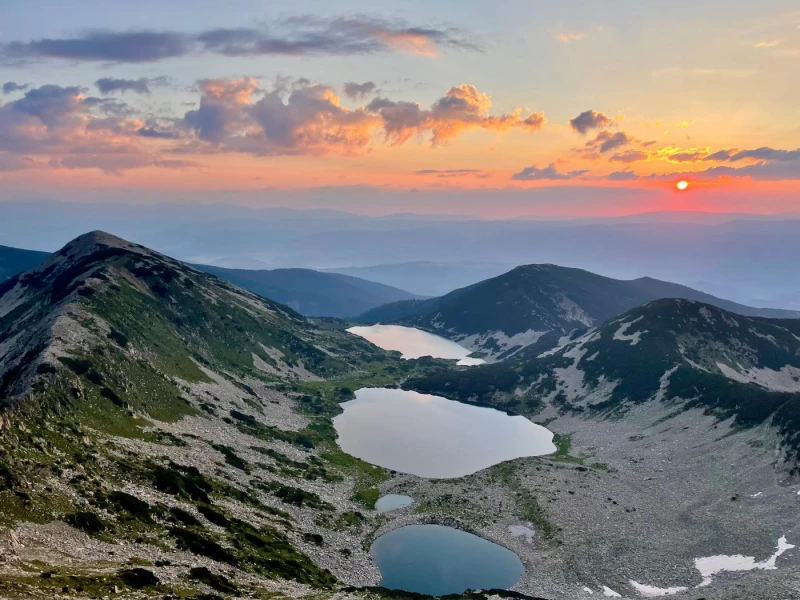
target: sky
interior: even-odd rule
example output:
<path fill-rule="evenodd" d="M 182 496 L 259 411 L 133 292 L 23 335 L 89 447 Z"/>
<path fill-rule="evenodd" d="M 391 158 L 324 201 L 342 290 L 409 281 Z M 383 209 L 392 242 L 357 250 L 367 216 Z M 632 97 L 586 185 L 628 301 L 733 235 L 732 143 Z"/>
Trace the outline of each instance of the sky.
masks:
<path fill-rule="evenodd" d="M 611 216 L 663 210 L 800 214 L 800 13 L 796 1 L 642 0 L 369 1 L 173 0 L 104 1 L 28 0 L 0 3 L 0 200 L 52 199 L 72 202 L 211 203 L 347 210 L 364 214 L 417 213 L 468 214 L 486 218 Z M 682 179 L 690 185 L 682 192 L 675 185 Z"/>

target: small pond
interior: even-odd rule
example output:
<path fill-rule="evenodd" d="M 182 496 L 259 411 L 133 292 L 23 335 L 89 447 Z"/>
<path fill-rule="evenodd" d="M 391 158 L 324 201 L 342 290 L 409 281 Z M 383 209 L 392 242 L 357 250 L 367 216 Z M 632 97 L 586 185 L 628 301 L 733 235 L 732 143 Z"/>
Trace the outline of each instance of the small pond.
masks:
<path fill-rule="evenodd" d="M 414 328 L 394 325 L 357 326 L 347 329 L 347 331 L 364 338 L 381 348 L 387 350 L 400 351 L 404 359 L 415 359 L 425 356 L 447 359 L 457 359 L 459 365 L 476 365 L 484 363 L 482 359 L 469 357 L 471 351 L 450 340 L 437 335 Z"/>
<path fill-rule="evenodd" d="M 433 595 L 440 595 L 461 593 L 468 589 L 508 589 L 518 582 L 523 575 L 524 569 L 519 557 L 508 549 L 471 534 L 455 529 L 438 525 L 410 525 L 390 532 L 378 538 L 374 543 L 370 552 L 382 575 L 381 585 L 388 588 Z"/>
<path fill-rule="evenodd" d="M 362 388 L 356 392 L 356 399 L 340 404 L 345 411 L 334 418 L 333 423 L 338 435 L 338 442 L 342 450 L 365 461 L 385 468 L 429 478 L 452 478 L 464 476 L 514 458 L 549 454 L 555 451 L 551 432 L 521 416 L 512 416 L 502 411 L 460 403 L 436 396 L 398 389 Z"/>
<path fill-rule="evenodd" d="M 408 495 L 388 494 L 379 498 L 375 506 L 378 513 L 388 512 L 405 508 L 413 504 L 413 499 Z"/>

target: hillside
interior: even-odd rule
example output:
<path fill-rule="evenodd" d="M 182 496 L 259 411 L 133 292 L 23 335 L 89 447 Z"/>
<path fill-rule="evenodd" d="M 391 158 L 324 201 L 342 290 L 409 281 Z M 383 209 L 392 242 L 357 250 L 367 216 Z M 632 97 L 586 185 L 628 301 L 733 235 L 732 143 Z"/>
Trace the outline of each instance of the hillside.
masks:
<path fill-rule="evenodd" d="M 0 245 L 0 282 L 5 280 L 17 274 L 32 268 L 42 262 L 50 254 L 43 252 L 14 248 Z"/>
<path fill-rule="evenodd" d="M 742 428 L 769 424 L 781 434 L 788 464 L 796 471 L 800 452 L 800 320 L 744 317 L 707 304 L 681 299 L 664 299 L 644 304 L 572 339 L 563 339 L 559 347 L 542 352 L 531 346 L 506 361 L 455 373 L 442 372 L 407 382 L 409 388 L 467 401 L 480 401 L 531 414 L 550 404 L 562 412 L 576 412 L 591 415 L 623 414 L 633 405 L 649 402 L 677 403 L 684 409 L 699 407 L 721 418 L 733 418 Z"/>
<path fill-rule="evenodd" d="M 684 286 L 647 278 L 624 281 L 601 276 L 583 270 L 549 265 L 528 265 L 519 267 L 502 275 L 452 292 L 442 297 L 413 302 L 399 302 L 379 307 L 360 315 L 359 321 L 403 324 L 420 328 L 449 338 L 492 359 L 504 358 L 531 344 L 553 344 L 561 336 L 577 330 L 598 325 L 610 318 L 652 300 L 675 297 L 705 302 L 742 315 L 782 318 L 800 317 L 795 311 L 753 308 L 717 298 Z"/>
<path fill-rule="evenodd" d="M 407 290 L 425 296 L 438 296 L 446 294 L 453 290 L 502 274 L 515 266 L 506 262 L 502 263 L 487 263 L 468 261 L 433 262 L 421 260 L 422 261 L 355 267 L 345 267 L 326 269 L 327 272 L 334 272 L 366 279 Z"/>
<path fill-rule="evenodd" d="M 342 318 L 352 317 L 384 304 L 418 298 L 413 294 L 391 286 L 344 274 L 322 272 L 309 269 L 285 269 L 265 270 L 231 269 L 208 265 L 194 264 L 195 269 L 212 274 L 244 289 L 288 306 L 303 315 Z M 0 281 L 32 268 L 47 258 L 50 253 L 0 246 Z"/>
<path fill-rule="evenodd" d="M 69 592 L 69 597 L 146 597 L 212 598 L 209 592 L 256 597 L 336 589 L 343 581 L 353 586 L 378 582 L 361 542 L 372 521 L 358 495 L 389 475 L 338 451 L 329 418 L 338 411 L 337 401 L 353 394 L 348 386 L 388 380 L 383 369 L 414 369 L 356 337 L 305 318 L 285 306 L 269 301 L 152 251 L 101 232 L 82 235 L 33 269 L 0 284 L 0 573 L 0 597 L 34 598 Z"/>
<path fill-rule="evenodd" d="M 344 318 L 357 315 L 383 304 L 417 298 L 415 295 L 396 288 L 356 277 L 335 273 L 326 273 L 308 269 L 291 269 L 257 270 L 231 269 L 206 265 L 191 265 L 196 269 L 215 275 L 249 291 L 289 306 L 301 314 L 308 316 L 322 316 Z"/>
<path fill-rule="evenodd" d="M 167 257 L 99 231 L 78 238 L 39 266 L 0 285 L 0 597 L 16 600 L 60 597 L 218 600 L 225 597 L 363 600 L 407 597 L 377 588 L 381 576 L 368 551 L 376 537 L 407 524 L 437 523 L 458 527 L 505 545 L 524 561 L 527 575 L 513 591 L 466 594 L 472 600 L 495 598 L 573 600 L 603 593 L 604 586 L 637 598 L 631 576 L 658 586 L 701 584 L 693 558 L 725 553 L 769 557 L 780 534 L 793 532 L 797 497 L 775 456 L 791 459 L 794 395 L 736 381 L 746 377 L 791 391 L 796 373 L 797 323 L 735 316 L 708 306 L 678 300 L 651 303 L 544 354 L 532 345 L 504 362 L 461 369 L 433 359 L 403 360 L 343 331 L 341 322 L 310 318 Z M 466 402 L 485 401 L 535 417 L 556 433 L 557 454 L 506 461 L 463 478 L 432 480 L 375 467 L 340 451 L 332 421 L 357 388 L 401 385 L 434 391 Z M 750 598 L 790 597 L 791 572 L 782 563 L 767 582 L 753 576 L 744 589 Z M 383 494 L 409 494 L 415 503 L 407 509 L 378 514 L 374 503 Z M 702 596 L 714 600 L 731 597 L 715 582 Z M 660 389 L 674 385 L 675 391 L 658 403 Z M 765 490 L 765 499 L 743 500 L 757 490 Z M 519 526 L 532 533 L 532 539 L 516 536 Z M 636 409 L 653 407 L 643 418 Z"/>

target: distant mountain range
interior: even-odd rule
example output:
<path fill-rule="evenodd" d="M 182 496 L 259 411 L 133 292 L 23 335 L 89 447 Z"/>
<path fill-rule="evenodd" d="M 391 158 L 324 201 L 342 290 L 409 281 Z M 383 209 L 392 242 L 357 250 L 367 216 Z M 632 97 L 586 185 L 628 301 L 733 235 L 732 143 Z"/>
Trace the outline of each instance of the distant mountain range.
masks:
<path fill-rule="evenodd" d="M 748 305 L 800 310 L 800 274 L 794 257 L 800 254 L 800 215 L 761 215 L 726 213 L 662 212 L 601 219 L 489 219 L 437 215 L 398 215 L 391 217 L 374 217 L 331 211 L 254 208 L 215 203 L 211 193 L 192 204 L 140 204 L 132 193 L 128 203 L 121 199 L 75 203 L 32 200 L 2 202 L 0 244 L 52 251 L 89 229 L 110 231 L 187 262 L 232 268 L 267 269 L 299 267 L 335 271 L 379 282 L 425 296 L 437 296 L 502 273 L 520 264 L 547 263 L 575 267 L 618 279 L 646 276 L 676 282 Z M 425 275 L 402 276 L 403 264 L 420 262 L 444 267 Z M 529 189 L 519 196 L 520 205 L 536 205 L 531 194 L 547 195 Z M 373 206 L 373 193 L 348 189 L 347 195 L 362 193 L 362 206 Z M 480 264 L 503 266 L 495 272 L 481 268 Z M 399 265 L 400 277 L 395 277 L 393 265 Z M 378 265 L 378 270 L 353 271 Z M 380 207 L 392 206 L 384 200 Z"/>
<path fill-rule="evenodd" d="M 455 262 L 416 261 L 403 263 L 324 269 L 324 271 L 344 274 L 362 278 L 407 290 L 425 296 L 437 296 L 446 294 L 453 290 L 505 273 L 517 265 L 508 263 Z"/>
<path fill-rule="evenodd" d="M 204 265 L 191 265 L 200 270 L 212 274 L 259 295 L 280 302 L 307 316 L 352 317 L 379 305 L 393 302 L 421 298 L 400 289 L 356 277 L 334 273 L 325 273 L 309 269 L 291 269 L 257 270 L 233 269 Z"/>
<path fill-rule="evenodd" d="M 0 245 L 0 281 L 5 280 L 19 273 L 32 268 L 42 262 L 50 253 L 22 249 L 14 248 Z"/>
<path fill-rule="evenodd" d="M 354 316 L 382 304 L 421 297 L 396 288 L 367 280 L 336 273 L 325 273 L 308 269 L 291 269 L 257 270 L 233 269 L 204 265 L 191 265 L 199 270 L 213 274 L 258 295 L 287 305 L 303 315 L 345 318 Z M 36 266 L 48 257 L 49 253 L 0 246 L 0 281 Z"/>
<path fill-rule="evenodd" d="M 647 302 L 663 298 L 682 298 L 704 302 L 742 315 L 781 318 L 800 318 L 800 312 L 750 307 L 726 300 L 677 284 L 657 280 L 648 277 L 625 281 L 601 276 L 582 270 L 546 264 L 521 266 L 504 274 L 432 299 L 403 301 L 378 307 L 360 315 L 359 321 L 370 323 L 395 323 L 417 327 L 450 338 L 492 359 L 504 358 L 529 345 L 545 340 L 554 345 L 559 336 L 598 325 L 610 318 Z"/>

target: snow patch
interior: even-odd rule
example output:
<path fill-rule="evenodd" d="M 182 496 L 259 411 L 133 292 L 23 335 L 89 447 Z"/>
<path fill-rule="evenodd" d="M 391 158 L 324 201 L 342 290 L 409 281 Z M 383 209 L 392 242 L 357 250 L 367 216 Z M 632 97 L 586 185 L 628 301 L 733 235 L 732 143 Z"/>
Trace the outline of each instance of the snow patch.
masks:
<path fill-rule="evenodd" d="M 535 343 L 550 331 L 539 331 L 532 329 L 509 336 L 500 330 L 471 335 L 458 338 L 458 343 L 474 351 L 488 352 L 490 357 L 498 355 L 516 346 L 520 347 L 515 353 L 524 348 Z M 486 348 L 488 342 L 490 347 Z"/>
<path fill-rule="evenodd" d="M 721 555 L 705 557 L 695 559 L 695 566 L 704 580 L 696 587 L 704 587 L 711 584 L 714 575 L 724 572 L 735 572 L 757 570 L 775 570 L 778 558 L 788 550 L 795 548 L 795 545 L 788 543 L 786 537 L 782 536 L 778 541 L 775 553 L 763 561 L 757 562 L 754 557 L 739 555 Z"/>
<path fill-rule="evenodd" d="M 757 337 L 768 340 L 777 347 L 779 345 L 776 339 L 773 335 L 769 334 L 767 335 L 763 334 L 752 328 L 748 331 Z"/>
<path fill-rule="evenodd" d="M 618 593 L 612 589 L 606 586 L 602 586 L 603 594 L 604 596 L 609 597 L 622 598 L 621 594 Z"/>
<path fill-rule="evenodd" d="M 594 328 L 575 340 L 572 339 L 573 332 L 559 338 L 558 342 L 555 347 L 540 354 L 537 358 L 543 358 L 554 355 L 569 345 L 573 342 L 580 344 L 591 341 L 591 337 L 595 332 Z"/>
<path fill-rule="evenodd" d="M 649 598 L 673 595 L 687 590 L 689 588 L 680 586 L 665 588 L 660 588 L 639 583 L 633 580 L 630 580 L 630 584 L 643 596 Z"/>
<path fill-rule="evenodd" d="M 535 534 L 532 523 L 529 522 L 523 525 L 509 525 L 508 528 L 509 535 L 513 537 L 524 537 L 525 542 L 532 545 Z"/>
<path fill-rule="evenodd" d="M 659 389 L 655 395 L 653 399 L 658 402 L 663 401 L 666 395 L 667 390 L 671 376 L 679 367 L 679 365 L 672 368 L 667 370 L 661 377 L 659 381 Z"/>
<path fill-rule="evenodd" d="M 633 345 L 637 345 L 641 339 L 642 334 L 647 333 L 647 330 L 641 331 L 637 331 L 632 334 L 627 334 L 628 328 L 643 319 L 643 315 L 632 321 L 620 323 L 620 326 L 614 334 L 613 339 L 620 341 L 629 341 Z"/>
<path fill-rule="evenodd" d="M 565 368 L 554 368 L 553 373 L 559 382 L 558 386 L 566 395 L 568 399 L 573 399 L 582 396 L 586 391 L 584 384 L 585 375 L 583 371 L 577 366 L 583 356 L 588 351 L 579 346 L 565 353 L 564 356 L 568 358 L 574 358 L 573 364 Z"/>

